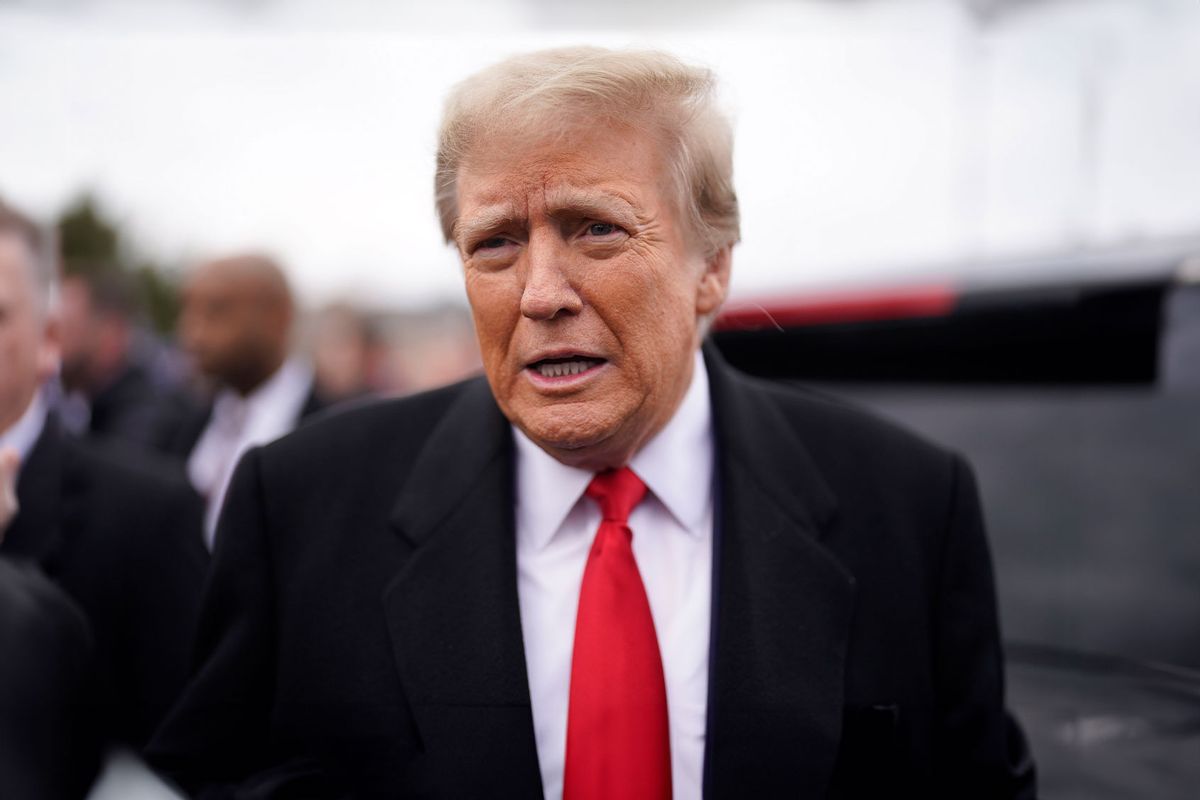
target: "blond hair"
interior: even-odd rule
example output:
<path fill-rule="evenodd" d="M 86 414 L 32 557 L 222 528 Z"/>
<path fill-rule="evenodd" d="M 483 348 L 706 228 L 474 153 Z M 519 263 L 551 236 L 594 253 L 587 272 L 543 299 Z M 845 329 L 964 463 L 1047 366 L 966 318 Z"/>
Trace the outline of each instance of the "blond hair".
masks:
<path fill-rule="evenodd" d="M 738 204 L 732 181 L 732 130 L 715 106 L 715 77 L 709 69 L 687 65 L 668 53 L 648 50 L 617 51 L 594 47 L 574 47 L 539 51 L 509 58 L 477 73 L 455 86 L 447 99 L 439 135 L 435 189 L 437 211 L 446 241 L 452 243 L 457 216 L 457 177 L 463 162 L 479 144 L 498 132 L 535 128 L 542 133 L 561 133 L 574 126 L 598 122 L 631 127 L 657 135 L 664 146 L 667 173 L 678 200 L 678 209 L 709 255 L 738 241 L 740 236 Z"/>

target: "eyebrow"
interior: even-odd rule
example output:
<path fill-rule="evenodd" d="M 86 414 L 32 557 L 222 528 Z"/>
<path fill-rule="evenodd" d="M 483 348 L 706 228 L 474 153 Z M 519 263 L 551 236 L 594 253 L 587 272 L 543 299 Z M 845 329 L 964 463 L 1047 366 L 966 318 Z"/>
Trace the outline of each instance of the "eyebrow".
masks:
<path fill-rule="evenodd" d="M 456 221 L 452 232 L 454 240 L 461 246 L 464 242 L 469 242 L 482 235 L 511 223 L 518 215 L 514 213 L 514 208 L 509 204 L 498 204 L 481 208 L 476 211 L 468 218 L 461 217 Z"/>
<path fill-rule="evenodd" d="M 607 191 L 574 187 L 548 189 L 545 196 L 548 213 L 552 216 L 562 216 L 568 213 L 609 219 L 627 226 L 634 226 L 639 220 L 634 204 L 620 195 Z M 525 215 L 517 213 L 513 205 L 507 202 L 478 208 L 468 217 L 459 217 L 453 229 L 453 239 L 461 246 L 491 232 L 517 222 L 525 225 Z"/>
<path fill-rule="evenodd" d="M 627 199 L 610 191 L 575 187 L 560 187 L 547 190 L 546 197 L 547 206 L 551 215 L 559 215 L 565 212 L 583 213 L 585 215 L 601 217 L 606 216 L 614 216 L 627 224 L 634 224 L 638 218 L 634 204 Z"/>

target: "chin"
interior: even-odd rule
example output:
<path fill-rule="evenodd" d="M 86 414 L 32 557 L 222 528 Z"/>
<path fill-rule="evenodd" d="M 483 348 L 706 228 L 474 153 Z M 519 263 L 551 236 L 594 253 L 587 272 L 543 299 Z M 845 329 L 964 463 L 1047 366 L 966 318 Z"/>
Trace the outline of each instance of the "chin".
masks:
<path fill-rule="evenodd" d="M 608 410 L 571 408 L 561 409 L 552 407 L 540 409 L 523 418 L 517 425 L 529 438 L 561 462 L 570 466 L 597 470 L 624 465 L 636 449 L 635 445 L 626 434 L 627 419 Z"/>

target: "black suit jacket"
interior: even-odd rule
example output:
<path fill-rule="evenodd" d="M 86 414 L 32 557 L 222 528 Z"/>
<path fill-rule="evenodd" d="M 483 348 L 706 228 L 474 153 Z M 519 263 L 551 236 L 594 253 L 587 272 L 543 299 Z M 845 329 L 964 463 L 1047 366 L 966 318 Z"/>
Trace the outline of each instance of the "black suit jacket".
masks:
<path fill-rule="evenodd" d="M 0 795 L 9 800 L 74 800 L 84 797 L 97 767 L 99 748 L 89 724 L 90 680 L 92 669 L 92 636 L 85 616 L 72 601 L 34 566 L 11 563 L 9 559 L 0 557 L 0 670 Z"/>
<path fill-rule="evenodd" d="M 63 434 L 53 413 L 21 469 L 16 492 L 20 509 L 5 535 L 0 553 L 35 562 L 79 604 L 91 624 L 96 644 L 96 706 L 104 737 L 142 746 L 173 703 L 186 680 L 207 561 L 201 530 L 203 506 L 173 462 L 163 465 L 142 452 L 83 442 Z"/>
<path fill-rule="evenodd" d="M 221 523 L 202 619 L 194 680 L 156 739 L 151 758 L 182 785 L 204 797 L 539 797 L 541 791 L 516 593 L 513 438 L 484 381 L 480 378 L 430 393 L 344 413 L 247 455 L 240 466 Z M 717 525 L 705 782 L 707 797 L 1032 797 L 1032 768 L 1020 736 L 1004 714 L 1002 660 L 989 559 L 971 474 L 959 459 L 838 403 L 737 375 L 708 354 L 717 451 Z"/>
<path fill-rule="evenodd" d="M 118 439 L 161 451 L 166 451 L 183 436 L 182 427 L 198 413 L 188 398 L 179 392 L 155 386 L 146 369 L 136 363 L 125 367 L 112 382 L 90 399 L 90 413 L 88 432 L 95 436 Z"/>

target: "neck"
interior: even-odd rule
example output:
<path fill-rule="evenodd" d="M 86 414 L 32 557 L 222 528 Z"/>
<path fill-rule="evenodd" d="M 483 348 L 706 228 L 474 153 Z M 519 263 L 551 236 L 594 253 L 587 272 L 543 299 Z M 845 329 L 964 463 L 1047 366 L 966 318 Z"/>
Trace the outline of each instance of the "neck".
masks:
<path fill-rule="evenodd" d="M 261 366 L 258 370 L 248 371 L 243 375 L 230 376 L 226 384 L 242 397 L 247 397 L 259 389 L 282 369 L 286 360 L 285 358 L 279 358 Z"/>

